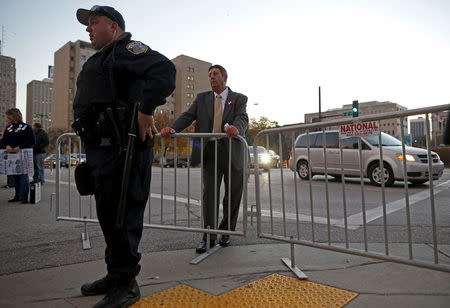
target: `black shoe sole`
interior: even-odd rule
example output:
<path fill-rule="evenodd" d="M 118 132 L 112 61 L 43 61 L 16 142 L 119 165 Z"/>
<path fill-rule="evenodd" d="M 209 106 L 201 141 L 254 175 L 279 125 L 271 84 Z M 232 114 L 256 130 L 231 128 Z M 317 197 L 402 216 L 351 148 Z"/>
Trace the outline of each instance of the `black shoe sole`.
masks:
<path fill-rule="evenodd" d="M 206 249 L 200 249 L 196 248 L 196 252 L 197 254 L 201 254 L 206 252 Z"/>
<path fill-rule="evenodd" d="M 109 292 L 108 291 L 102 292 L 93 292 L 85 291 L 81 290 L 81 294 L 84 296 L 90 296 L 105 295 Z"/>

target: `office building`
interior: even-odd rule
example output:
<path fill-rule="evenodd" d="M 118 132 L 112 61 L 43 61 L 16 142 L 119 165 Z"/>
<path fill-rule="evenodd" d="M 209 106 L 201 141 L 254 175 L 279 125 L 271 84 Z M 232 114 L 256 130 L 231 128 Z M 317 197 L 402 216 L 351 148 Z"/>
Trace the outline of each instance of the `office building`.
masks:
<path fill-rule="evenodd" d="M 208 62 L 184 55 L 181 55 L 171 60 L 174 64 L 177 72 L 176 77 L 176 88 L 172 94 L 166 99 L 166 104 L 158 107 L 156 112 L 165 113 L 169 114 L 169 118 L 176 118 L 190 106 L 194 100 L 197 94 L 203 92 L 211 90 L 208 78 L 208 69 L 212 64 Z"/>
<path fill-rule="evenodd" d="M 4 130 L 6 126 L 6 120 L 5 113 L 7 110 L 16 106 L 16 76 L 15 59 L 11 57 L 0 55 L 0 134 L 3 134 Z"/>
<path fill-rule="evenodd" d="M 73 102 L 76 91 L 76 83 L 78 75 L 82 69 L 82 65 L 86 62 L 89 57 L 96 53 L 96 50 L 92 48 L 90 43 L 79 40 L 75 42 L 68 42 L 57 51 L 54 53 L 54 81 L 52 117 L 52 127 L 59 128 L 66 130 L 71 130 L 71 125 L 73 121 Z"/>
<path fill-rule="evenodd" d="M 419 117 L 419 118 L 410 120 L 410 133 L 413 140 L 417 138 L 424 137 L 426 134 L 426 122 L 425 118 Z"/>
<path fill-rule="evenodd" d="M 27 103 L 26 122 L 31 125 L 33 123 L 37 122 L 41 123 L 43 129 L 48 131 L 51 126 L 52 122 L 52 113 L 53 91 L 53 79 L 46 78 L 41 81 L 34 80 L 27 84 Z"/>

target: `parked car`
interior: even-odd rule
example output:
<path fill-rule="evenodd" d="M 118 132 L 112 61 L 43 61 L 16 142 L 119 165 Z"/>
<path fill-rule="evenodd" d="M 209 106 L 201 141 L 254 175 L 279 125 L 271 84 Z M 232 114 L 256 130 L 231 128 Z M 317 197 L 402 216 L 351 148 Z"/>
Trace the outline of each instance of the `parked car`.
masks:
<path fill-rule="evenodd" d="M 183 159 L 178 159 L 177 162 L 177 168 L 186 168 L 188 167 L 188 163 L 187 160 Z M 173 159 L 166 159 L 164 165 L 163 163 L 163 167 L 168 168 L 174 168 L 175 164 Z"/>
<path fill-rule="evenodd" d="M 259 146 L 257 148 L 258 154 L 258 158 L 259 168 L 261 168 L 265 170 L 269 170 L 271 163 L 271 158 L 268 152 L 265 147 Z M 249 165 L 250 169 L 255 167 L 254 161 L 254 157 L 253 146 L 249 146 L 249 150 L 250 160 Z"/>
<path fill-rule="evenodd" d="M 304 134 L 298 136 L 295 142 L 295 162 L 292 150 L 289 161 L 290 169 L 297 172 L 300 178 L 304 180 L 309 179 L 309 166 L 311 166 L 312 176 L 325 173 L 323 142 L 323 132 L 310 132 L 309 137 L 310 158 L 308 160 L 308 135 Z M 403 180 L 403 159 L 401 141 L 385 133 L 381 133 L 384 164 L 384 178 L 385 186 L 391 186 L 397 180 Z M 382 180 L 379 147 L 379 140 L 378 136 L 366 136 L 361 138 L 363 176 L 370 179 L 373 184 L 380 185 Z M 428 181 L 428 161 L 427 150 L 409 146 L 405 146 L 405 154 L 407 174 L 407 180 L 413 184 L 421 184 Z M 353 177 L 360 177 L 358 138 L 353 137 L 340 140 L 343 153 L 343 162 L 344 176 Z M 341 178 L 341 165 L 339 145 L 339 131 L 326 131 L 325 136 L 327 164 L 327 173 L 337 178 Z M 444 165 L 436 152 L 431 152 L 433 179 L 437 180 L 443 175 Z"/>
<path fill-rule="evenodd" d="M 268 150 L 268 153 L 270 156 L 271 161 L 270 166 L 273 168 L 279 168 L 280 166 L 280 156 L 277 154 L 272 150 Z"/>
<path fill-rule="evenodd" d="M 51 155 L 45 158 L 44 161 L 44 167 L 47 168 L 55 168 L 56 166 L 56 154 L 51 154 Z M 68 168 L 69 166 L 69 156 L 66 154 L 62 154 L 64 155 L 60 155 L 60 167 L 64 167 Z"/>
<path fill-rule="evenodd" d="M 70 164 L 71 166 L 75 166 L 82 162 L 85 162 L 86 160 L 86 154 L 82 153 L 83 154 L 76 153 L 74 153 L 70 155 Z"/>

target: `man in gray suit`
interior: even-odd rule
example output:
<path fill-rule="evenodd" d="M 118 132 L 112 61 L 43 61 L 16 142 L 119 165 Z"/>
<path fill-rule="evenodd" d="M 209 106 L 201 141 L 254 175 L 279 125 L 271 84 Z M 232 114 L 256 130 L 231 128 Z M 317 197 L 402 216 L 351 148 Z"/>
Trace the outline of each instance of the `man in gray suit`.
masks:
<path fill-rule="evenodd" d="M 243 144 L 232 137 L 239 135 L 243 136 L 248 126 L 248 116 L 246 110 L 247 96 L 233 91 L 226 85 L 228 75 L 225 69 L 219 65 L 214 65 L 209 68 L 209 79 L 212 91 L 199 93 L 192 104 L 172 125 L 161 130 L 161 135 L 166 138 L 175 133 L 183 130 L 196 120 L 195 133 L 226 133 L 229 139 L 219 139 L 217 153 L 215 151 L 215 141 L 205 140 L 204 144 L 203 166 L 204 170 L 203 175 L 204 190 L 202 199 L 204 218 L 204 226 L 216 227 L 221 183 L 223 177 L 225 184 L 225 195 L 223 201 L 223 218 L 219 226 L 220 230 L 235 230 L 243 188 L 243 160 L 244 151 Z M 203 239 L 196 248 L 196 252 L 205 253 L 207 246 L 205 233 Z M 227 246 L 231 243 L 229 235 L 223 235 L 218 243 L 223 246 Z M 231 179 L 228 178 L 229 146 L 230 141 L 232 146 L 231 169 Z M 209 246 L 214 247 L 216 240 L 216 234 L 211 234 Z M 217 189 L 215 192 L 215 160 L 217 156 Z M 230 226 L 228 226 L 228 203 L 232 204 L 230 210 Z M 228 196 L 229 182 L 231 186 L 231 201 Z"/>

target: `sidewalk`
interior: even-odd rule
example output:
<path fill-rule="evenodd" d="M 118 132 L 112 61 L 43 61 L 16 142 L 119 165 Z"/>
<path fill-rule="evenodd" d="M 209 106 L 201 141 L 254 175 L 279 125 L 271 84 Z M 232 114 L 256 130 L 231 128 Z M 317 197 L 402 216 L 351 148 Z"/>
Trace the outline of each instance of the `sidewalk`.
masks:
<path fill-rule="evenodd" d="M 295 249 L 298 266 L 308 275 L 309 281 L 358 293 L 357 297 L 344 307 L 449 307 L 450 299 L 450 273 L 436 271 L 311 248 L 298 246 Z M 180 284 L 187 285 L 215 295 L 224 293 L 274 273 L 293 277 L 280 260 L 280 257 L 289 257 L 289 244 L 263 244 L 262 245 L 232 246 L 222 249 L 198 265 L 188 264 L 195 256 L 194 249 L 152 253 L 144 255 L 141 262 L 142 268 L 138 281 L 143 297 Z M 105 263 L 102 260 L 0 276 L 0 307 L 90 307 L 102 297 L 82 297 L 79 290 L 81 283 L 99 278 L 105 273 Z"/>
<path fill-rule="evenodd" d="M 296 265 L 309 277 L 308 281 L 357 293 L 357 296 L 343 307 L 391 307 L 395 308 L 408 307 L 450 307 L 450 273 L 431 270 L 302 246 L 295 246 Z M 142 269 L 138 279 L 143 298 L 178 285 L 186 285 L 213 295 L 224 294 L 275 273 L 291 277 L 294 277 L 279 259 L 285 257 L 290 258 L 290 245 L 275 243 L 225 247 L 196 266 L 188 263 L 197 256 L 193 249 L 154 252 L 142 254 Z M 81 297 L 80 286 L 85 282 L 92 281 L 104 276 L 106 268 L 103 260 L 99 260 L 4 275 L 0 275 L 0 307 L 90 307 L 102 297 Z M 3 216 L 3 232 L 25 232 L 21 238 L 36 242 L 35 235 L 29 234 L 37 225 L 47 227 L 54 221 L 53 214 L 48 212 L 49 196 L 52 186 L 45 184 L 45 201 L 37 206 L 31 205 L 10 206 L 10 213 Z M 426 245 L 414 245 L 414 256 L 419 259 L 424 258 L 428 260 L 432 259 L 432 248 Z M 407 245 L 390 243 L 390 252 L 395 255 L 407 255 Z M 441 262 L 450 263 L 450 245 L 439 245 Z M 29 217 L 35 218 L 42 214 L 47 219 L 34 221 L 28 230 L 21 225 Z M 13 189 L 0 190 L 0 197 L 3 203 L 13 195 Z M 371 250 L 382 251 L 385 245 L 370 243 Z M 20 254 L 20 250 L 12 250 L 18 259 L 25 259 L 30 256 Z M 47 231 L 58 232 L 69 228 L 63 224 L 61 229 L 52 229 Z M 39 254 L 42 259 L 47 256 L 39 250 L 31 252 Z M 82 253 L 81 261 L 88 256 L 87 251 Z M 66 250 L 62 255 L 66 261 L 69 257 Z M 141 307 L 166 307 L 159 305 L 147 306 L 135 305 Z M 182 305 L 176 308 L 191 307 L 195 306 Z M 332 305 L 324 307 L 342 307 L 342 305 Z M 289 304 L 276 306 L 290 308 Z M 174 297 L 187 295 L 175 293 Z M 77 250 L 81 244 L 77 238 Z M 352 248 L 362 244 L 351 244 Z M 20 216 L 21 222 L 16 221 Z M 279 298 L 285 297 L 280 293 Z M 1 251 L 7 247 L 0 247 Z"/>

